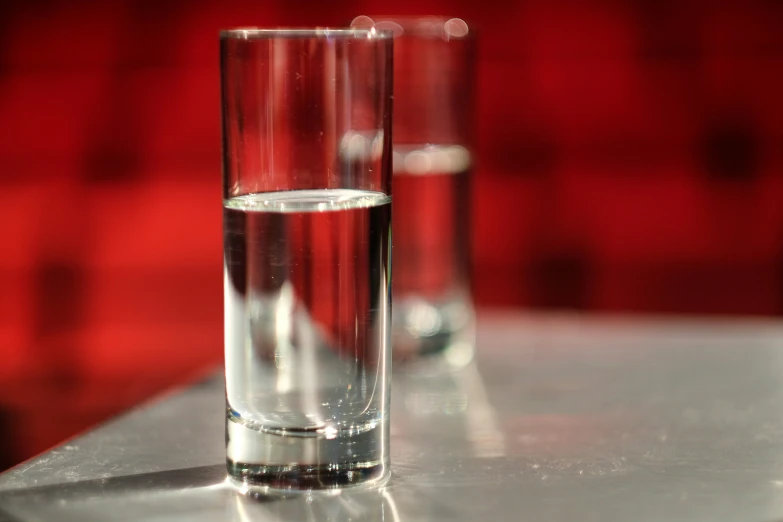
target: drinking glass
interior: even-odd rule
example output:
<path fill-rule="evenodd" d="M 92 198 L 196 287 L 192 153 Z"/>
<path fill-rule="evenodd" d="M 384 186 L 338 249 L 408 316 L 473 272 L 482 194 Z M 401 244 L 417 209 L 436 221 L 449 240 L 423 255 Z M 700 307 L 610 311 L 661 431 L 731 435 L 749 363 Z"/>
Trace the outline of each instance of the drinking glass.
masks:
<path fill-rule="evenodd" d="M 402 17 L 360 16 L 352 22 L 351 26 L 391 30 L 395 34 L 394 51 L 393 191 L 394 203 L 393 349 L 395 360 L 445 360 L 452 366 L 465 366 L 473 356 L 475 341 L 475 314 L 472 300 L 470 276 L 470 184 L 473 165 L 474 98 L 476 38 L 467 23 L 458 18 L 432 17 L 406 18 Z"/>
<path fill-rule="evenodd" d="M 226 439 L 228 472 L 233 478 L 249 485 L 289 490 L 336 487 L 386 479 L 389 471 L 389 413 L 390 329 L 392 33 L 371 29 L 236 29 L 220 33 L 223 143 L 224 268 L 225 301 Z"/>

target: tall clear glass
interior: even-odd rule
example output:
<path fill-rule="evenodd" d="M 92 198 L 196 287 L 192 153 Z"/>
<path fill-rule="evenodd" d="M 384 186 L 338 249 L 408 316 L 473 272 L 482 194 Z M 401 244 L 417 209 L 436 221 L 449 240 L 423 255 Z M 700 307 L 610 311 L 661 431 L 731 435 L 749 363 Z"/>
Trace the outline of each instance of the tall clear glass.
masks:
<path fill-rule="evenodd" d="M 352 23 L 353 27 L 384 29 L 394 31 L 394 88 L 395 92 L 393 134 L 394 159 L 393 164 L 394 216 L 393 347 L 396 360 L 444 360 L 453 366 L 463 366 L 472 359 L 475 342 L 475 318 L 470 279 L 470 186 L 473 163 L 476 38 L 468 24 L 459 18 L 431 17 L 416 18 L 359 16 Z"/>
<path fill-rule="evenodd" d="M 230 476 L 247 484 L 282 489 L 328 488 L 386 479 L 389 471 L 389 413 L 390 329 L 392 33 L 371 29 L 247 30 L 222 31 L 220 40 L 222 89 L 226 407 L 227 466 Z"/>

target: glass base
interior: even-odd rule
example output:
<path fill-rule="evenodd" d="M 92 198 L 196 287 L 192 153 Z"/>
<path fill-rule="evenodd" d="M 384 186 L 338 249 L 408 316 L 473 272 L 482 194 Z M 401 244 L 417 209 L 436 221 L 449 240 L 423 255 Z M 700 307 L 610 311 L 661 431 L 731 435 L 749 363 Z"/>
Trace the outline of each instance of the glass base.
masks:
<path fill-rule="evenodd" d="M 341 470 L 331 465 L 309 466 L 310 465 L 269 466 L 243 463 L 227 460 L 227 471 L 234 482 L 239 482 L 240 488 L 247 487 L 249 492 L 257 488 L 281 491 L 322 489 L 341 488 L 361 485 L 365 486 L 376 485 L 380 486 L 390 477 L 388 462 L 364 468 L 365 462 L 360 465 L 343 465 Z"/>
<path fill-rule="evenodd" d="M 392 340 L 394 361 L 403 364 L 409 370 L 416 368 L 426 372 L 429 366 L 454 369 L 466 366 L 473 358 L 475 350 L 475 313 L 469 300 L 462 298 L 453 299 L 442 303 L 434 303 L 418 297 L 411 297 L 393 301 Z"/>
<path fill-rule="evenodd" d="M 227 469 L 231 478 L 249 487 L 285 491 L 335 488 L 383 482 L 389 477 L 390 471 L 388 451 L 388 422 L 379 422 L 359 432 L 355 430 L 344 430 L 327 436 L 318 432 L 292 432 L 278 429 L 269 430 L 247 425 L 236 417 L 229 416 L 226 424 L 227 450 Z"/>

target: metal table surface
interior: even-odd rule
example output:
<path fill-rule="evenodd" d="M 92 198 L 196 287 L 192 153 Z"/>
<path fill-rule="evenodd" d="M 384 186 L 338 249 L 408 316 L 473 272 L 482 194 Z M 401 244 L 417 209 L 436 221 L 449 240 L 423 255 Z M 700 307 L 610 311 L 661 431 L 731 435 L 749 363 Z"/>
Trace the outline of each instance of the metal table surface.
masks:
<path fill-rule="evenodd" d="M 477 362 L 462 371 L 438 377 L 395 374 L 392 415 L 392 480 L 382 489 L 350 489 L 325 493 L 248 497 L 237 492 L 224 482 L 224 387 L 219 377 L 162 398 L 0 475 L 0 520 L 100 521 L 256 521 L 279 520 L 487 521 L 504 520 L 565 521 L 734 521 L 771 522 L 783 520 L 783 322 L 768 320 L 690 320 L 599 318 L 489 314 L 480 320 Z"/>

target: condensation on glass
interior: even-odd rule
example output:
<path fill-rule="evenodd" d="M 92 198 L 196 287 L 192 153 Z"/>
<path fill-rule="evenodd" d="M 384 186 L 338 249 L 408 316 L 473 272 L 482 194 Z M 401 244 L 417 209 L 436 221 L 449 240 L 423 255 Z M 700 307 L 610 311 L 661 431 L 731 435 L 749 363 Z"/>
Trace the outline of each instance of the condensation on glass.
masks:
<path fill-rule="evenodd" d="M 473 30 L 460 18 L 430 17 L 407 18 L 375 16 L 360 16 L 353 20 L 352 26 L 388 30 L 394 32 L 394 89 L 393 158 L 394 218 L 393 344 L 395 360 L 417 362 L 412 367 L 432 368 L 431 362 L 446 362 L 448 366 L 462 367 L 473 358 L 475 342 L 475 315 L 471 291 L 470 268 L 470 182 L 473 169 L 475 59 L 476 41 Z"/>
<path fill-rule="evenodd" d="M 391 198 L 392 149 L 391 145 L 392 33 L 374 29 L 233 30 L 220 33 L 222 89 L 226 407 L 226 444 L 229 475 L 247 485 L 289 490 L 336 487 L 383 480 L 389 475 L 389 429 Z"/>

